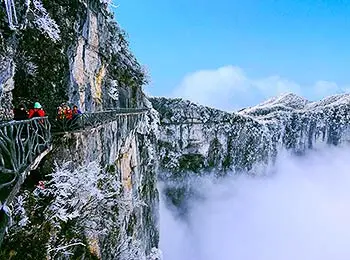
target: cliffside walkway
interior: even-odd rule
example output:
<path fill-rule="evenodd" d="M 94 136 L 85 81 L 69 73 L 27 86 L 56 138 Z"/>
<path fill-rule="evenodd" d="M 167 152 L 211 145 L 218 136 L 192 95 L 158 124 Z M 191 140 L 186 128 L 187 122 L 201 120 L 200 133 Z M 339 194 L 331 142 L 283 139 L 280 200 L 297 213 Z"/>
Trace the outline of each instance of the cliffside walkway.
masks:
<path fill-rule="evenodd" d="M 106 123 L 118 120 L 118 118 L 123 117 L 130 119 L 144 113 L 150 109 L 144 108 L 139 108 L 135 109 L 129 108 L 120 109 L 90 113 L 84 113 L 71 120 L 65 120 L 49 119 L 48 117 L 36 118 L 20 121 L 13 121 L 0 123 L 0 209 L 9 199 L 12 200 L 12 194 L 17 192 L 16 187 L 21 185 L 25 178 L 25 174 L 36 167 L 40 161 L 51 149 L 52 133 L 86 130 L 90 128 L 94 128 Z"/>
<path fill-rule="evenodd" d="M 138 116 L 148 111 L 148 108 L 119 108 L 121 109 L 110 110 L 91 113 L 84 113 L 75 117 L 71 120 L 61 119 L 56 119 L 50 120 L 52 127 L 52 133 L 74 132 L 91 128 L 94 128 L 106 123 L 118 120 L 121 117 L 125 117 L 129 118 Z"/>
<path fill-rule="evenodd" d="M 71 120 L 65 120 L 49 119 L 48 117 L 31 119 L 22 121 L 13 121 L 0 123 L 0 204 L 0 208 L 7 200 L 11 194 L 13 188 L 18 184 L 21 185 L 25 178 L 23 174 L 31 170 L 35 167 L 51 148 L 52 133 L 84 130 L 96 127 L 103 124 L 114 121 L 121 117 L 131 118 L 144 113 L 150 109 L 144 108 L 132 109 L 127 108 L 91 113 L 84 113 Z"/>
<path fill-rule="evenodd" d="M 121 117 L 126 117 L 127 120 L 137 117 L 150 109 L 147 108 L 122 108 L 120 109 L 90 113 L 84 113 L 71 120 L 64 120 L 50 119 L 47 117 L 43 117 L 20 121 L 0 122 L 0 245 L 9 219 L 8 207 L 6 206 L 11 202 L 25 180 L 28 173 L 36 168 L 42 159 L 52 148 L 52 134 L 73 131 L 79 131 L 100 126 L 100 125 L 117 120 Z"/>

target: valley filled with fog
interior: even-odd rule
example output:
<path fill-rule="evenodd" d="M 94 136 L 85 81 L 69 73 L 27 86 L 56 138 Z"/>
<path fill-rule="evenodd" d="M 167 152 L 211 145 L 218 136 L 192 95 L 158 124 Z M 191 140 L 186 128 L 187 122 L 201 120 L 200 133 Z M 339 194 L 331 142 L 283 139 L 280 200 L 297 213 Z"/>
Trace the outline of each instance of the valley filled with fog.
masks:
<path fill-rule="evenodd" d="M 350 147 L 330 147 L 315 151 L 310 151 L 304 156 L 295 156 L 285 153 L 281 153 L 274 167 L 268 176 L 252 178 L 246 175 L 225 177 L 219 180 L 211 177 L 202 177 L 195 180 L 192 185 L 198 194 L 195 199 L 188 198 L 189 211 L 185 217 L 179 217 L 177 209 L 166 203 L 163 192 L 161 198 L 161 216 L 160 220 L 161 232 L 161 239 L 160 244 L 165 260 L 230 260 L 234 259 L 245 260 L 308 260 L 312 259 L 323 260 L 329 259 L 340 260 L 350 260 Z"/>

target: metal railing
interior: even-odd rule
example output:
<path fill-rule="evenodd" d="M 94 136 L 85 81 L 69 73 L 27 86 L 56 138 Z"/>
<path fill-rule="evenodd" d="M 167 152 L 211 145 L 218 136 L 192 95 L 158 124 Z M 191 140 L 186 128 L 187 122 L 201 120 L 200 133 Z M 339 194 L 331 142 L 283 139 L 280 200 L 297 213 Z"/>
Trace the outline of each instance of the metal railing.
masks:
<path fill-rule="evenodd" d="M 52 132 L 66 132 L 77 131 L 90 128 L 94 128 L 100 125 L 114 121 L 115 121 L 122 116 L 128 116 L 139 115 L 149 110 L 148 108 L 124 108 L 120 109 L 113 110 L 90 113 L 85 113 L 73 116 L 72 119 L 67 119 L 63 118 L 49 119 L 52 126 Z"/>
<path fill-rule="evenodd" d="M 15 195 L 19 190 L 26 177 L 25 173 L 35 168 L 43 157 L 51 150 L 51 143 L 52 139 L 51 132 L 58 132 L 77 131 L 88 128 L 93 128 L 109 122 L 116 121 L 122 117 L 127 117 L 128 123 L 130 118 L 137 117 L 150 109 L 145 108 L 137 109 L 121 109 L 91 113 L 85 113 L 75 116 L 71 120 L 63 119 L 48 119 L 48 117 L 42 117 L 19 121 L 13 121 L 0 123 L 0 245 L 4 236 L 9 217 L 6 204 L 10 203 Z"/>
<path fill-rule="evenodd" d="M 2 205 L 6 201 L 9 195 L 17 184 L 22 181 L 21 176 L 23 172 L 34 163 L 37 158 L 51 146 L 51 139 L 50 124 L 47 117 L 41 117 L 20 121 L 13 121 L 0 124 L 0 200 Z"/>

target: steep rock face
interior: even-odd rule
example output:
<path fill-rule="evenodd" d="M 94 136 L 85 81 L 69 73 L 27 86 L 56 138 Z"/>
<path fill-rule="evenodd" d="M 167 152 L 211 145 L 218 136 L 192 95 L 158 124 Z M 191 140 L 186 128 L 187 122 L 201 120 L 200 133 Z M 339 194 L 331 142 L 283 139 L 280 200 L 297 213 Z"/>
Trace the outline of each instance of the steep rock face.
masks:
<path fill-rule="evenodd" d="M 14 52 L 12 46 L 15 45 L 15 38 L 8 31 L 7 26 L 4 20 L 5 14 L 4 10 L 0 5 L 0 121 L 10 120 L 13 117 L 12 112 L 12 91 L 14 87 L 14 82 L 13 78 L 15 73 L 13 60 Z"/>
<path fill-rule="evenodd" d="M 244 109 L 237 113 L 229 113 L 198 105 L 179 99 L 152 98 L 152 102 L 155 108 L 159 112 L 161 125 L 159 145 L 162 170 L 178 173 L 192 171 L 199 172 L 213 169 L 221 171 L 231 170 L 235 172 L 244 170 L 254 174 L 261 166 L 266 167 L 275 157 L 279 149 L 285 148 L 297 153 L 303 153 L 307 149 L 316 148 L 320 145 L 335 145 L 349 141 L 350 96 L 346 94 L 332 96 L 317 102 L 311 102 L 292 94 L 287 94 L 273 99 L 251 108 Z"/>
<path fill-rule="evenodd" d="M 101 12 L 95 8 L 88 8 L 82 22 L 82 31 L 77 34 L 77 38 L 69 53 L 70 77 L 68 96 L 72 102 L 80 105 L 83 109 L 88 111 L 101 110 L 102 108 L 125 107 L 134 107 L 142 105 L 137 98 L 140 93 L 138 86 L 143 84 L 144 79 L 142 70 L 140 66 L 134 58 L 128 51 L 124 33 L 120 29 L 112 19 L 111 15 L 106 12 Z"/>
<path fill-rule="evenodd" d="M 269 132 L 266 126 L 261 124 L 254 119 L 237 114 L 231 114 L 223 111 L 194 104 L 188 101 L 177 99 L 153 98 L 152 101 L 154 108 L 160 113 L 160 137 L 159 141 L 160 157 L 160 165 L 163 170 L 178 174 L 182 176 L 190 171 L 199 172 L 213 169 L 225 171 L 232 170 L 238 171 L 247 170 L 253 170 L 256 161 L 265 161 L 275 153 L 274 140 L 276 137 Z"/>
<path fill-rule="evenodd" d="M 247 173 L 252 175 L 268 173 L 275 160 L 278 153 L 281 149 L 286 149 L 295 154 L 302 154 L 308 149 L 316 149 L 321 146 L 328 145 L 337 145 L 350 142 L 350 95 L 337 95 L 329 97 L 317 102 L 310 102 L 293 94 L 287 94 L 267 101 L 257 106 L 241 110 L 237 113 L 229 113 L 215 109 L 202 106 L 180 99 L 152 98 L 151 100 L 160 117 L 160 131 L 158 145 L 160 160 L 160 178 L 165 182 L 164 191 L 168 200 L 179 208 L 179 214 L 187 214 L 187 198 L 196 196 L 192 188 L 195 184 L 197 176 L 213 172 L 216 175 L 224 175 L 228 173 Z"/>
<path fill-rule="evenodd" d="M 12 60 L 7 57 L 3 57 L 0 53 L 0 121 L 4 121 L 9 120 L 13 117 L 12 102 L 12 91 L 14 87 L 13 77 L 14 73 L 14 69 L 13 65 Z"/>
<path fill-rule="evenodd" d="M 72 198 L 67 197 L 63 207 L 58 212 L 64 211 L 58 222 L 48 213 L 55 204 L 63 191 L 59 189 L 59 194 L 53 197 L 45 196 L 45 190 L 36 189 L 33 193 L 28 183 L 17 197 L 22 199 L 23 210 L 14 216 L 15 221 L 10 229 L 9 235 L 5 240 L 2 246 L 1 257 L 16 255 L 15 259 L 42 259 L 49 257 L 56 259 L 65 259 L 64 255 L 68 252 L 73 254 L 70 259 L 78 259 L 83 256 L 88 259 L 158 259 L 149 257 L 157 249 L 159 240 L 158 229 L 158 193 L 156 183 L 157 160 L 155 143 L 157 129 L 152 127 L 152 121 L 157 121 L 157 116 L 154 111 L 143 115 L 136 115 L 129 117 L 121 116 L 117 121 L 86 131 L 55 136 L 54 143 L 54 149 L 41 165 L 36 178 L 47 178 L 51 174 L 53 162 L 57 165 L 60 172 L 52 178 L 62 177 L 64 165 L 70 160 L 67 170 L 69 177 L 61 185 L 69 186 L 69 178 L 73 178 L 76 170 L 92 162 L 98 164 L 104 171 L 101 179 L 90 188 L 85 186 L 89 181 L 89 174 L 98 175 L 98 172 L 83 173 L 91 168 L 77 173 L 76 193 Z M 101 190 L 98 194 L 112 194 L 113 189 L 118 191 L 114 199 L 118 202 L 105 202 L 101 213 L 97 202 L 96 207 L 90 207 L 88 202 L 79 212 L 79 202 L 70 204 L 69 199 L 84 200 L 82 190 L 87 189 L 88 194 L 93 198 L 93 188 Z M 48 183 L 47 190 L 60 185 L 57 181 L 53 184 Z M 23 211 L 28 218 L 23 225 Z M 64 246 L 69 246 L 64 250 L 54 250 Z M 97 218 L 99 225 L 92 225 Z M 77 214 L 69 220 L 75 210 Z M 44 203 L 39 197 L 45 197 Z M 18 207 L 18 200 L 14 207 Z M 91 224 L 84 224 L 87 220 Z M 111 208 L 106 206 L 112 203 Z M 64 216 L 69 219 L 64 221 Z M 34 209 L 40 207 L 40 210 Z"/>
<path fill-rule="evenodd" d="M 33 102 L 39 100 L 50 114 L 54 114 L 58 105 L 63 102 L 67 102 L 78 105 L 84 111 L 92 111 L 110 109 L 117 107 L 135 107 L 142 106 L 143 95 L 140 87 L 146 80 L 144 71 L 133 55 L 129 52 L 125 34 L 114 20 L 113 15 L 103 1 L 95 0 L 91 1 L 71 0 L 46 1 L 30 0 L 28 6 L 13 0 L 15 9 L 11 12 L 16 14 L 18 22 L 11 25 L 10 20 L 7 14 L 8 8 L 5 4 L 0 5 L 0 49 L 1 47 L 0 57 L 6 57 L 7 60 L 0 58 L 0 83 L 10 80 L 4 94 L 14 87 L 12 93 L 14 98 L 13 102 L 15 106 L 21 102 L 31 106 Z M 16 69 L 5 78 L 2 74 L 12 68 Z M 9 106 L 2 102 L 0 106 L 4 109 Z"/>
<path fill-rule="evenodd" d="M 156 171 L 157 165 L 155 144 L 158 117 L 152 110 L 145 115 L 121 117 L 116 121 L 83 131 L 54 137 L 53 149 L 37 170 L 32 172 L 12 205 L 13 213 L 8 235 L 3 242 L 0 258 L 27 259 L 158 259 L 158 194 L 156 186 Z M 123 107 L 129 108 L 152 107 L 142 92 L 142 86 L 147 80 L 144 70 L 129 50 L 125 33 L 120 29 L 108 7 L 109 0 L 59 0 L 55 1 L 41 0 L 17 1 L 1 1 L 0 13 L 0 121 L 12 119 L 12 107 L 24 102 L 29 108 L 35 100 L 40 102 L 51 117 L 55 115 L 57 106 L 63 102 L 78 105 L 84 113 Z M 41 179 L 46 181 L 45 188 L 36 186 Z"/>

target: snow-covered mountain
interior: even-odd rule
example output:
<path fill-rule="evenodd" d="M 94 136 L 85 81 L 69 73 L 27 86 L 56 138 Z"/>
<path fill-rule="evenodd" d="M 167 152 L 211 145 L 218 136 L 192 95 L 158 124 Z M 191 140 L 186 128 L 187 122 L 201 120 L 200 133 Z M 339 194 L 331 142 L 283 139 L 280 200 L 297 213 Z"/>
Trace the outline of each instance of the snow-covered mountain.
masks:
<path fill-rule="evenodd" d="M 316 148 L 320 145 L 336 145 L 350 140 L 349 126 L 350 94 L 335 95 L 316 102 L 312 102 L 293 94 L 286 94 L 271 99 L 256 106 L 244 109 L 236 113 L 230 113 L 195 104 L 189 101 L 179 99 L 151 98 L 153 105 L 160 115 L 160 136 L 159 143 L 161 167 L 166 171 L 177 172 L 187 172 L 188 170 L 198 172 L 210 170 L 214 168 L 223 171 L 247 171 L 253 174 L 256 172 L 256 167 L 266 166 L 273 161 L 279 149 L 284 148 L 296 153 L 302 153 L 307 149 Z"/>
<path fill-rule="evenodd" d="M 272 164 L 282 148 L 298 154 L 325 145 L 338 145 L 349 141 L 350 95 L 335 95 L 313 103 L 292 93 L 273 98 L 256 106 L 247 108 L 235 113 L 230 113 L 192 103 L 181 99 L 153 98 L 148 99 L 142 91 L 142 86 L 147 80 L 146 74 L 129 49 L 125 33 L 115 21 L 108 7 L 109 0 L 85 0 L 29 1 L 24 5 L 17 1 L 10 0 L 0 7 L 0 120 L 12 120 L 12 107 L 22 102 L 40 101 L 50 116 L 56 116 L 56 106 L 64 102 L 77 104 L 85 113 L 120 108 L 150 108 L 146 113 L 135 118 L 126 116 L 93 128 L 70 133 L 56 134 L 52 143 L 53 149 L 41 162 L 17 195 L 12 206 L 12 221 L 7 228 L 5 221 L 0 221 L 1 230 L 9 229 L 1 246 L 0 259 L 122 259 L 159 260 L 159 200 L 157 186 L 157 176 L 169 186 L 165 191 L 174 204 L 179 205 L 184 198 L 189 195 L 190 186 L 182 182 L 190 177 L 213 172 L 217 175 L 246 172 L 251 175 L 261 174 Z M 44 188 L 36 186 L 38 179 L 47 181 Z"/>
<path fill-rule="evenodd" d="M 252 175 L 267 174 L 273 165 L 278 154 L 282 149 L 300 155 L 304 154 L 308 149 L 316 149 L 321 146 L 342 144 L 350 141 L 350 103 L 348 94 L 332 96 L 317 102 L 310 102 L 293 94 L 286 94 L 269 100 L 256 106 L 244 109 L 236 113 L 230 113 L 192 103 L 189 101 L 180 99 L 152 98 L 151 101 L 154 107 L 159 113 L 160 120 L 158 145 L 160 166 L 159 175 L 166 185 L 164 191 L 170 201 L 180 209 L 179 213 L 187 213 L 186 198 L 196 196 L 193 192 L 193 177 L 213 173 L 220 176 L 229 173 L 246 173 Z"/>

